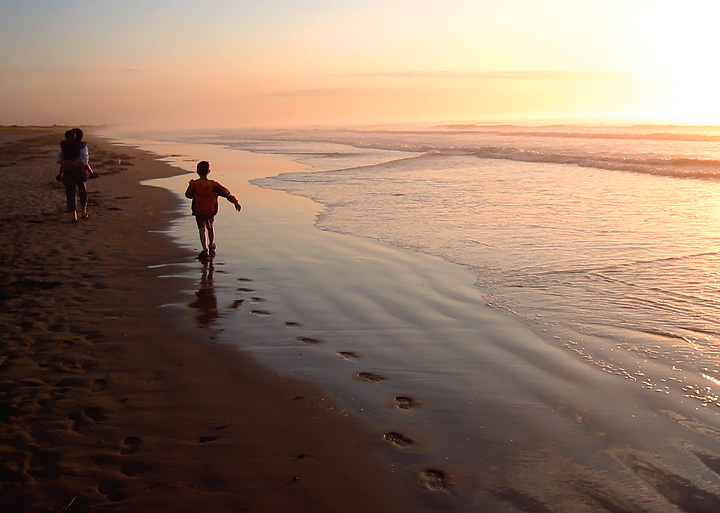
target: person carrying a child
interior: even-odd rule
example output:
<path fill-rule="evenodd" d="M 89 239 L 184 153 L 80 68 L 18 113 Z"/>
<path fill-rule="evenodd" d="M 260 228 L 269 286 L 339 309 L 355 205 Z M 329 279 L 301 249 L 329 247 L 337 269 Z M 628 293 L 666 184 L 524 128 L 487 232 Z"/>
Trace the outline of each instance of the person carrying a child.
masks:
<path fill-rule="evenodd" d="M 225 187 L 213 180 L 207 178 L 211 171 L 209 162 L 202 161 L 197 164 L 197 173 L 200 178 L 190 180 L 185 196 L 192 199 L 192 213 L 195 217 L 199 232 L 199 236 L 202 248 L 199 258 L 206 258 L 210 255 L 214 255 L 216 250 L 214 227 L 214 218 L 218 211 L 218 197 L 224 197 L 235 206 L 236 211 L 241 212 L 241 206 L 235 196 Z"/>
<path fill-rule="evenodd" d="M 77 128 L 65 132 L 65 139 L 61 143 L 56 159 L 60 165 L 60 169 L 56 179 L 64 184 L 67 202 L 67 211 L 73 214 L 72 220 L 75 224 L 78 220 L 77 211 L 76 192 L 79 197 L 83 220 L 89 218 L 87 211 L 88 198 L 85 183 L 89 175 L 93 178 L 97 176 L 90 166 L 87 145 L 82 141 L 83 133 L 81 129 Z"/>

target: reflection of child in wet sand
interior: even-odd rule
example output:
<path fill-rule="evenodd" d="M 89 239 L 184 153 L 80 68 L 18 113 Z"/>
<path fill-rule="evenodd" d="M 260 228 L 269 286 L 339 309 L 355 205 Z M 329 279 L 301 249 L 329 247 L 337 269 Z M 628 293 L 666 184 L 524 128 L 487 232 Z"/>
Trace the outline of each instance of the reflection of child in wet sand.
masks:
<path fill-rule="evenodd" d="M 213 283 L 214 266 L 212 259 L 202 259 L 203 268 L 202 275 L 200 282 L 200 287 L 195 294 L 197 299 L 188 305 L 198 310 L 196 321 L 199 327 L 206 328 L 210 327 L 219 316 L 217 303 L 217 299 Z"/>
<path fill-rule="evenodd" d="M 235 205 L 236 211 L 240 212 L 241 206 L 229 190 L 217 182 L 207 178 L 211 171 L 209 162 L 204 161 L 197 163 L 197 174 L 201 177 L 190 181 L 184 196 L 192 199 L 192 212 L 196 219 L 202 250 L 199 257 L 204 259 L 209 255 L 214 255 L 216 249 L 214 227 L 214 218 L 218 211 L 218 197 L 222 196 Z"/>

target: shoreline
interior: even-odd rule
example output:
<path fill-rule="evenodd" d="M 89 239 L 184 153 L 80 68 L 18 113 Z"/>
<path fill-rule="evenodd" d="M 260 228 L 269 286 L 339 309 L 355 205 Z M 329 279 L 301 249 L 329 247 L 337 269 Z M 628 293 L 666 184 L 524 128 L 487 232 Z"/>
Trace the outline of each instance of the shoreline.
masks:
<path fill-rule="evenodd" d="M 228 511 L 243 507 L 249 510 L 336 511 L 408 511 L 409 483 L 391 473 L 379 458 L 381 441 L 361 421 L 338 413 L 324 395 L 309 384 L 278 376 L 233 349 L 208 343 L 208 333 L 160 305 L 187 301 L 187 278 L 160 278 L 153 265 L 188 262 L 195 256 L 158 232 L 177 216 L 178 199 L 165 189 L 139 185 L 140 181 L 183 173 L 144 152 L 89 137 L 92 163 L 102 178 L 88 182 L 91 218 L 74 226 L 56 207 L 63 202 L 63 191 L 54 184 L 54 148 L 62 133 L 28 134 L 28 139 L 2 138 L 0 180 L 19 193 L 0 204 L 5 240 L 2 259 L 3 346 L 0 379 L 0 421 L 5 429 L 0 444 L 1 506 L 23 512 L 73 505 L 67 511 L 93 511 L 111 506 L 115 511 Z"/>
<path fill-rule="evenodd" d="M 318 383 L 354 411 L 394 436 L 390 458 L 414 476 L 433 468 L 448 477 L 449 490 L 424 496 L 437 507 L 513 511 L 526 508 L 575 511 L 587 507 L 600 511 L 670 511 L 692 505 L 695 496 L 702 495 L 714 506 L 718 503 L 714 469 L 718 456 L 714 407 L 702 410 L 679 394 L 660 394 L 632 376 L 615 374 L 592 364 L 549 334 L 545 338 L 517 319 L 488 307 L 469 270 L 443 259 L 358 236 L 317 229 L 312 221 L 326 206 L 309 199 L 266 188 L 261 192 L 247 186 L 240 195 L 250 207 L 240 221 L 221 215 L 236 230 L 234 250 L 223 237 L 222 270 L 232 276 L 248 272 L 255 277 L 252 294 L 261 295 L 271 316 L 257 321 L 245 305 L 235 314 L 225 308 L 218 324 L 229 333 L 265 330 L 276 320 L 303 320 L 302 331 L 323 341 L 308 347 L 288 339 L 287 330 L 278 324 L 277 339 L 248 348 L 271 368 Z M 284 168 L 282 164 L 245 169 L 249 156 L 233 147 L 181 144 L 160 147 L 159 154 L 173 154 L 178 165 L 208 154 L 216 169 L 242 169 L 230 190 L 243 187 L 246 179 Z M 391 404 L 397 396 L 416 400 L 419 407 L 401 413 Z M 220 305 L 230 303 L 236 294 L 223 293 L 222 277 L 217 290 Z M 185 247 L 191 247 L 188 222 L 179 230 Z M 179 195 L 184 189 L 184 180 L 164 182 Z M 350 362 L 337 357 L 347 350 Z M 227 186 L 230 174 L 218 178 Z M 299 178 L 314 181 L 311 175 Z"/>

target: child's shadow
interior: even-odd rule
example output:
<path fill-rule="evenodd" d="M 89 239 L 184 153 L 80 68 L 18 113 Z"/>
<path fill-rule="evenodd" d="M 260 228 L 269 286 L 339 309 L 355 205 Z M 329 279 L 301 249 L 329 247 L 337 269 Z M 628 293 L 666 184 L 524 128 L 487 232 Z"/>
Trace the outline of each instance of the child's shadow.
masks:
<path fill-rule="evenodd" d="M 201 260 L 203 267 L 199 289 L 195 292 L 196 300 L 189 304 L 190 307 L 198 310 L 196 317 L 196 321 L 199 327 L 204 328 L 209 328 L 215 321 L 220 316 L 217 307 L 217 299 L 213 281 L 214 266 L 212 257 Z"/>

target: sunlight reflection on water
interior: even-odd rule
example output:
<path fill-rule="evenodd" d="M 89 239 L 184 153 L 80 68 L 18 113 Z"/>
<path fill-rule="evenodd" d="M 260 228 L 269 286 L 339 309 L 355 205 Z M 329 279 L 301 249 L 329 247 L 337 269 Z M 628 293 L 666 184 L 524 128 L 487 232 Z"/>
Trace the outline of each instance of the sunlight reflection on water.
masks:
<path fill-rule="evenodd" d="M 652 360 L 666 367 L 715 375 L 720 372 L 720 328 L 716 322 L 720 315 L 720 183 L 554 164 L 481 159 L 474 155 L 430 154 L 402 154 L 402 158 L 374 166 L 357 158 L 354 168 L 337 171 L 314 171 L 258 180 L 253 183 L 311 197 L 330 207 L 318 218 L 320 228 L 369 237 L 433 254 L 473 269 L 490 305 L 524 318 L 602 368 L 629 376 L 635 376 L 617 357 L 608 358 L 608 347 L 616 346 L 640 361 Z M 321 154 L 300 160 L 325 170 L 331 167 Z M 670 376 L 664 374 L 647 386 L 661 387 Z M 568 342 L 567 329 L 588 337 Z M 605 340 L 605 349 L 587 340 Z"/>

